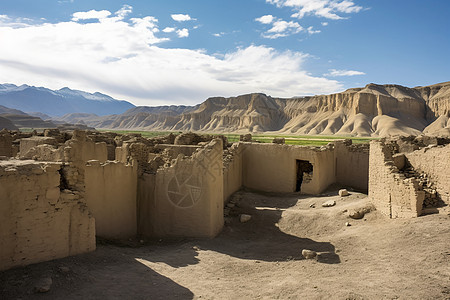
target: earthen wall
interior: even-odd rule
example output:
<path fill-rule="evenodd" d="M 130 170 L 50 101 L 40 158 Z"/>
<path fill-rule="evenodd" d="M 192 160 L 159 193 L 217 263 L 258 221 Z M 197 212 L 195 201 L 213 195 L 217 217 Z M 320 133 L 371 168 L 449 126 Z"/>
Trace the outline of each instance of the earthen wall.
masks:
<path fill-rule="evenodd" d="M 223 225 L 223 177 L 222 144 L 221 139 L 216 139 L 190 157 L 178 156 L 170 167 L 160 167 L 155 174 L 145 174 L 139 181 L 138 201 L 139 205 L 139 232 L 145 236 L 159 237 L 170 236 L 213 237 L 219 233 Z"/>
<path fill-rule="evenodd" d="M 308 182 L 304 182 L 301 186 L 301 192 L 307 194 L 318 194 L 325 190 L 329 185 L 335 182 L 335 162 L 333 149 L 327 148 L 323 148 L 320 150 L 316 148 L 289 145 L 269 144 L 256 144 L 244 143 L 243 156 L 243 185 L 249 188 L 269 192 L 278 192 L 283 193 L 294 192 L 296 188 L 297 176 L 297 171 L 296 160 L 305 160 L 309 162 L 313 165 L 313 172 L 312 179 Z"/>
<path fill-rule="evenodd" d="M 137 232 L 137 204 L 136 200 L 137 188 L 137 167 L 117 162 L 110 161 L 106 163 L 102 164 L 98 161 L 92 160 L 87 163 L 85 170 L 85 182 L 86 202 L 88 207 L 96 221 L 96 234 L 101 237 L 114 239 L 127 238 L 135 236 Z"/>
<path fill-rule="evenodd" d="M 60 191 L 60 164 L 39 164 L 32 162 L 22 161 L 13 166 L 4 165 L 0 167 L 0 270 L 22 265 L 74 255 L 95 250 L 95 220 L 90 214 L 81 195 L 68 190 Z"/>
<path fill-rule="evenodd" d="M 392 149 L 382 141 L 371 141 L 370 146 L 369 173 L 369 199 L 381 213 L 392 218 L 417 217 L 421 214 L 424 196 L 424 192 L 419 190 L 418 181 L 413 178 L 407 178 L 399 172 L 398 168 L 394 164 L 392 157 Z"/>
<path fill-rule="evenodd" d="M 445 146 L 428 147 L 405 154 L 409 162 L 419 173 L 424 172 L 429 175 L 442 201 L 448 205 L 450 205 L 450 143 Z"/>

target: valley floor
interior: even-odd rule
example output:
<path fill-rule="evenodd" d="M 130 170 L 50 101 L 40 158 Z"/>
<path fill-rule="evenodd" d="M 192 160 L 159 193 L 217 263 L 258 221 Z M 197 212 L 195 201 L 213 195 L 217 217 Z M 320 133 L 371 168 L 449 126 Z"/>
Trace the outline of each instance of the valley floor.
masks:
<path fill-rule="evenodd" d="M 216 239 L 191 239 L 147 241 L 143 244 L 130 242 L 129 246 L 120 246 L 106 243 L 99 244 L 96 252 L 0 272 L 0 299 L 230 299 L 450 299 L 450 216 L 445 214 L 428 215 L 413 219 L 388 219 L 375 211 L 368 214 L 361 220 L 354 220 L 347 217 L 346 210 L 367 205 L 366 195 L 353 192 L 347 197 L 341 198 L 333 191 L 327 194 L 314 197 L 300 196 L 295 194 L 277 195 L 240 192 L 234 196 L 235 207 L 231 209 L 223 232 Z M 32 290 L 41 278 L 52 278 L 53 283 L 49 292 L 40 295 Z M 320 255 L 318 259 L 305 260 L 301 255 L 302 249 L 316 250 Z M 252 215 L 251 220 L 245 223 L 238 221 L 241 213 Z M 320 205 L 329 200 L 336 200 L 336 206 L 324 208 Z"/>

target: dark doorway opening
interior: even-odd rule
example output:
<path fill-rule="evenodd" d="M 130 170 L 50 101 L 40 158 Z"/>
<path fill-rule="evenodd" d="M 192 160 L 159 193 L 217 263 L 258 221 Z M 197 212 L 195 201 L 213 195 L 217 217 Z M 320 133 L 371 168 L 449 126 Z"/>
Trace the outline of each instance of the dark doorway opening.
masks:
<path fill-rule="evenodd" d="M 312 180 L 313 172 L 313 166 L 309 161 L 303 160 L 296 160 L 296 165 L 297 169 L 296 176 L 296 192 L 300 192 L 301 190 L 301 185 L 304 183 L 310 182 Z"/>

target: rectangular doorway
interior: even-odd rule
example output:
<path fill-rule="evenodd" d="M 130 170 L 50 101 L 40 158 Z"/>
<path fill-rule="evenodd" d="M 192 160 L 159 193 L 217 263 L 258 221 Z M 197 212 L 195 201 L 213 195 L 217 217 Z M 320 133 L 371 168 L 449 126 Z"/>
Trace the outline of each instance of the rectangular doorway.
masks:
<path fill-rule="evenodd" d="M 309 161 L 303 160 L 296 160 L 296 187 L 295 192 L 301 192 L 301 188 L 302 184 L 310 182 L 312 180 L 313 172 L 313 166 Z"/>

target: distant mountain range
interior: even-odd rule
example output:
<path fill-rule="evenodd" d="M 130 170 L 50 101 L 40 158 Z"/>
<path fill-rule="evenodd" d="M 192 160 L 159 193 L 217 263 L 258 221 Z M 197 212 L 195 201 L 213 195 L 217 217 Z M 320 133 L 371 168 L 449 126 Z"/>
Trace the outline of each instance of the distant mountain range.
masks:
<path fill-rule="evenodd" d="M 362 88 L 353 88 L 336 94 L 284 99 L 271 97 L 263 94 L 251 94 L 228 98 L 218 97 L 210 98 L 196 106 L 135 107 L 120 115 L 99 117 L 94 115 L 69 114 L 57 119 L 66 122 L 86 124 L 93 127 L 111 129 L 162 130 L 220 132 L 272 132 L 286 134 L 309 134 L 366 136 L 417 135 L 423 133 L 442 135 L 450 135 L 450 81 L 429 86 L 412 88 L 389 84 L 385 85 L 369 84 Z"/>
<path fill-rule="evenodd" d="M 26 85 L 17 86 L 13 84 L 0 84 L 0 104 L 9 108 L 20 110 L 24 112 L 34 114 L 39 113 L 47 115 L 52 117 L 59 116 L 70 113 L 94 113 L 101 116 L 115 114 L 120 114 L 135 106 L 127 101 L 117 100 L 111 97 L 97 92 L 93 94 L 76 90 L 72 90 L 66 87 L 59 90 L 53 90 L 42 87 L 37 87 Z"/>
<path fill-rule="evenodd" d="M 389 84 L 385 85 L 369 84 L 362 88 L 353 88 L 337 94 L 292 98 L 275 98 L 259 93 L 228 98 L 213 97 L 196 106 L 186 106 L 132 107 L 120 114 L 98 116 L 98 111 L 72 112 L 59 117 L 51 117 L 51 123 L 70 123 L 105 129 L 176 131 L 195 131 L 228 133 L 261 132 L 270 132 L 280 134 L 294 134 L 298 135 L 309 134 L 367 136 L 409 135 L 428 134 L 450 136 L 450 81 L 429 86 L 412 88 Z M 104 105 L 117 102 L 106 95 L 92 94 L 62 88 L 64 94 L 84 95 L 83 99 L 96 98 L 98 100 L 81 100 L 82 104 L 86 101 L 100 101 Z M 32 115 L 47 119 L 48 110 L 39 110 L 34 107 Z M 20 117 L 16 117 L 15 126 L 20 127 Z M 0 109 L 0 116 L 5 118 L 5 113 Z M 103 102 L 97 98 L 110 99 Z M 72 98 L 73 105 L 76 106 L 76 100 Z M 0 103 L 2 105 L 0 89 Z"/>

